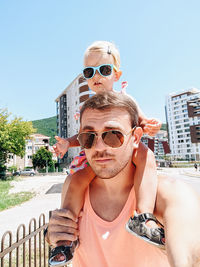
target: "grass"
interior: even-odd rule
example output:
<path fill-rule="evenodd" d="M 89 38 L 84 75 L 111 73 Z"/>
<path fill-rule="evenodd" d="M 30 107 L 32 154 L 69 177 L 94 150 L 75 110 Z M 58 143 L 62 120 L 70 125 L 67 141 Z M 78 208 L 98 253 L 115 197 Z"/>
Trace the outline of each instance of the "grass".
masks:
<path fill-rule="evenodd" d="M 9 194 L 9 190 L 11 189 L 11 181 L 14 179 L 12 178 L 7 179 L 9 180 L 4 181 L 0 180 L 0 211 L 13 207 L 31 199 L 35 194 L 31 192 L 22 192 Z M 16 179 L 17 181 L 17 178 Z"/>

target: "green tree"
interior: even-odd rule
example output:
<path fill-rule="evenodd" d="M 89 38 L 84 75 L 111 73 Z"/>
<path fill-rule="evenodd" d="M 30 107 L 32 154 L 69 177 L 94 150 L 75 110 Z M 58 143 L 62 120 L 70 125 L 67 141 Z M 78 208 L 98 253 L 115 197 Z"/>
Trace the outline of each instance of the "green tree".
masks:
<path fill-rule="evenodd" d="M 53 166 L 52 153 L 45 148 L 46 147 L 42 147 L 33 155 L 32 160 L 33 166 L 35 170 L 37 168 L 42 169 L 48 166 L 48 167 Z"/>
<path fill-rule="evenodd" d="M 0 109 L 0 179 L 4 179 L 5 178 L 5 174 L 6 166 L 5 166 L 8 156 L 10 153 L 23 157 L 25 153 L 25 151 L 26 139 L 30 137 L 31 134 L 35 132 L 31 122 L 27 122 L 22 120 L 22 118 L 17 118 L 16 116 L 13 120 L 9 119 L 9 118 L 11 114 L 5 109 Z"/>

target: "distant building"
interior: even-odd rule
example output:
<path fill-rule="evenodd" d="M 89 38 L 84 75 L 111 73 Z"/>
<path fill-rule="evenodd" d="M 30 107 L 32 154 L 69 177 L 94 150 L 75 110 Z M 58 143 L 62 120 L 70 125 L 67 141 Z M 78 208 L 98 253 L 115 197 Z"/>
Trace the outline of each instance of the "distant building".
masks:
<path fill-rule="evenodd" d="M 199 160 L 200 160 L 199 154 L 200 152 L 200 90 L 193 88 L 192 89 L 181 91 L 177 93 L 173 93 L 169 94 L 166 98 L 166 116 L 171 154 L 174 159 Z"/>
<path fill-rule="evenodd" d="M 164 156 L 169 154 L 170 152 L 169 143 L 168 145 L 167 131 L 161 130 L 156 134 L 156 136 L 155 137 L 151 137 L 144 135 L 142 138 L 142 142 L 153 151 L 156 158 L 157 159 L 163 159 Z"/>
<path fill-rule="evenodd" d="M 17 168 L 22 170 L 26 167 L 32 167 L 32 157 L 37 151 L 39 149 L 42 147 L 46 147 L 47 150 L 51 150 L 51 148 L 49 144 L 50 137 L 40 134 L 35 134 L 31 135 L 31 138 L 26 141 L 25 154 L 26 155 L 22 158 L 18 156 L 10 154 L 7 164 L 7 167 L 13 166 L 17 166 Z M 55 157 L 54 155 L 54 159 L 56 159 Z"/>
<path fill-rule="evenodd" d="M 75 114 L 80 111 L 80 108 L 83 104 L 90 96 L 94 94 L 89 88 L 86 81 L 81 74 L 74 79 L 56 99 L 57 111 L 57 134 L 62 137 L 65 138 L 71 137 L 77 134 L 79 130 L 80 124 L 79 119 L 75 119 Z M 69 164 L 74 157 L 78 155 L 80 151 L 80 147 L 75 148 L 70 148 L 68 152 L 63 159 L 59 160 L 61 164 Z"/>

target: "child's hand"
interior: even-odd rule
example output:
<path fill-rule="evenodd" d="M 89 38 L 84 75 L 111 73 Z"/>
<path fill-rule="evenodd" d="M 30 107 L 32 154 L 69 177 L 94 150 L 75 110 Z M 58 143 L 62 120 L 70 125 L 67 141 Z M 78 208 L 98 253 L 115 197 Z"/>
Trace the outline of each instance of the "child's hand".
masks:
<path fill-rule="evenodd" d="M 56 156 L 60 157 L 59 156 L 61 157 L 59 158 L 63 158 L 66 153 L 68 150 L 70 146 L 69 140 L 68 142 L 66 139 L 65 139 L 58 136 L 55 136 L 55 138 L 57 141 L 57 143 L 53 146 L 54 152 L 55 150 Z"/>
<path fill-rule="evenodd" d="M 148 134 L 149 136 L 153 136 L 157 134 L 157 133 L 160 129 L 162 124 L 160 120 L 154 118 L 152 119 L 145 119 L 145 122 L 143 121 L 140 123 L 143 124 L 143 130 L 144 134 Z"/>

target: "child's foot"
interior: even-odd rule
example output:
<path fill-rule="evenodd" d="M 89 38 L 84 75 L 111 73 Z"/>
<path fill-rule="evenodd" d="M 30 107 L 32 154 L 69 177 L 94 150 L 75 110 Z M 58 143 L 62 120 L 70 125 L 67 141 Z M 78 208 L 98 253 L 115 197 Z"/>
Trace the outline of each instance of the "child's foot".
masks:
<path fill-rule="evenodd" d="M 148 242 L 160 248 L 165 249 L 165 236 L 163 226 L 156 218 L 153 214 L 149 213 L 147 213 L 137 214 L 135 211 L 134 217 L 130 217 L 129 221 L 126 224 L 126 230 L 132 234 L 142 239 L 147 242 Z M 147 222 L 151 222 L 149 221 L 153 221 L 156 225 L 157 226 L 152 228 L 153 224 L 151 225 L 147 225 Z M 159 224 L 163 227 L 158 227 L 157 223 L 158 224 Z"/>
<path fill-rule="evenodd" d="M 71 242 L 71 245 L 69 246 L 64 246 L 64 245 L 56 247 L 55 248 L 51 250 L 49 260 L 49 265 L 52 266 L 64 266 L 71 261 L 73 257 L 74 251 L 78 244 L 78 241 L 74 241 L 76 242 Z"/>

